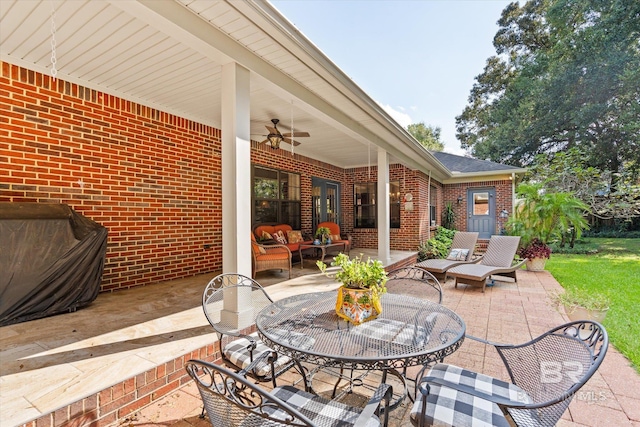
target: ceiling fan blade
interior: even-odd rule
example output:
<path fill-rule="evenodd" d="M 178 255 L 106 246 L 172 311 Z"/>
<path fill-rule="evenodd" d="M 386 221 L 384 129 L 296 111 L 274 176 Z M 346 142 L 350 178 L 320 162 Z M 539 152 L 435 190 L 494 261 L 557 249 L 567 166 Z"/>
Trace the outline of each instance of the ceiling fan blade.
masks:
<path fill-rule="evenodd" d="M 270 134 L 279 134 L 280 132 L 275 128 L 265 125 L 266 129 L 268 130 Z"/>
<path fill-rule="evenodd" d="M 285 138 L 287 137 L 283 138 L 283 141 L 287 143 L 292 144 L 292 142 L 294 146 L 297 146 L 301 144 L 300 142 L 293 140 L 290 138 Z"/>
<path fill-rule="evenodd" d="M 282 135 L 285 137 L 310 137 L 310 134 L 307 132 L 294 132 L 292 133 L 283 133 Z"/>

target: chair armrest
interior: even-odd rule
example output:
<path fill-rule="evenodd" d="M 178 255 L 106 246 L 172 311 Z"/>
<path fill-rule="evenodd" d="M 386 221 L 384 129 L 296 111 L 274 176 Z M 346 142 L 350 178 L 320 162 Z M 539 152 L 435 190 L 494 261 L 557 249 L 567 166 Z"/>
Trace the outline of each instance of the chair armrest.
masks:
<path fill-rule="evenodd" d="M 492 346 L 496 348 L 511 348 L 515 346 L 512 344 L 499 343 L 497 342 L 487 340 L 480 338 L 467 334 L 465 334 L 465 338 L 468 338 L 484 344 Z"/>
<path fill-rule="evenodd" d="M 267 255 L 270 251 L 271 252 L 281 253 L 286 251 L 287 252 L 291 255 L 291 251 L 290 250 L 286 245 L 280 244 L 270 244 L 266 245 L 260 244 L 256 242 L 252 242 L 252 244 L 257 246 L 263 249 L 266 253 Z"/>
<path fill-rule="evenodd" d="M 473 336 L 469 334 L 465 334 L 465 338 L 468 338 L 472 340 L 496 347 L 499 347 L 505 345 L 503 344 L 486 340 Z"/>
<path fill-rule="evenodd" d="M 526 403 L 516 400 L 512 400 L 504 397 L 491 394 L 478 390 L 473 387 L 448 381 L 437 377 L 427 376 L 422 379 L 419 388 L 420 392 L 425 396 L 429 395 L 430 389 L 428 383 L 439 385 L 471 395 L 497 404 L 503 407 L 527 409 L 546 406 L 546 403 L 538 405 L 531 403 Z"/>
<path fill-rule="evenodd" d="M 379 414 L 380 403 L 384 400 L 385 401 L 384 408 L 384 421 L 380 424 L 385 427 L 388 423 L 388 416 L 389 410 L 388 406 L 393 393 L 393 390 L 391 386 L 387 384 L 381 384 L 375 392 L 353 425 L 353 427 L 365 427 L 374 414 Z M 340 423 L 340 425 L 349 425 Z"/>

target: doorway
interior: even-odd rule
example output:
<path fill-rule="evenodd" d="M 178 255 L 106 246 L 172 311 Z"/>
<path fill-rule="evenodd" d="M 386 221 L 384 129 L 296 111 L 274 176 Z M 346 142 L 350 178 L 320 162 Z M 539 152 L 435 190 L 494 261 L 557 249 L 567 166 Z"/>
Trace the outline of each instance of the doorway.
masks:
<path fill-rule="evenodd" d="M 467 189 L 467 231 L 474 232 L 478 232 L 478 238 L 483 239 L 489 239 L 495 232 L 495 188 L 486 188 L 482 189 Z"/>
<path fill-rule="evenodd" d="M 312 208 L 313 230 L 316 230 L 319 223 L 329 221 L 339 224 L 340 212 L 340 184 L 337 182 L 316 178 L 312 178 Z"/>

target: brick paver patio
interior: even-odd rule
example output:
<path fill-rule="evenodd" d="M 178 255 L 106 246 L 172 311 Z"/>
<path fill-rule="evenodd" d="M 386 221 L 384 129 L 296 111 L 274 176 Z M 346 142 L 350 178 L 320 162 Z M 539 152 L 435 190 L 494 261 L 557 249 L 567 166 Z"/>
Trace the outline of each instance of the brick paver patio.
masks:
<path fill-rule="evenodd" d="M 524 270 L 518 273 L 518 283 L 508 282 L 498 282 L 483 294 L 479 288 L 473 288 L 462 285 L 456 290 L 451 279 L 444 286 L 443 304 L 460 314 L 467 324 L 467 333 L 493 341 L 512 343 L 525 342 L 553 327 L 567 321 L 565 315 L 558 312 L 548 303 L 548 294 L 561 288 L 548 272 L 529 272 Z M 640 426 L 640 376 L 616 349 L 610 346 L 604 362 L 599 370 L 574 399 L 558 425 L 566 427 L 573 426 Z M 200 398 L 194 384 L 189 384 L 139 411 L 120 423 L 131 426 L 156 426 L 161 425 L 184 426 L 201 426 L 210 425 L 207 420 L 198 419 L 201 408 Z M 460 349 L 445 362 L 473 369 L 486 374 L 508 379 L 506 371 L 494 350 L 472 340 L 466 340 Z M 396 427 L 411 425 L 407 417 L 412 404 L 408 400 L 391 413 L 390 425 Z"/>

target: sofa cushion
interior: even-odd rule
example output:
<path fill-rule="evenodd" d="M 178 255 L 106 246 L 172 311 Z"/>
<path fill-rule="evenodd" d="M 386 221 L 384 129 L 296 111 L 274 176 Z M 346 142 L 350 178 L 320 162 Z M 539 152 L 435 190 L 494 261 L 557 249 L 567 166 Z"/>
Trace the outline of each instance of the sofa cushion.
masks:
<path fill-rule="evenodd" d="M 286 245 L 288 242 L 284 234 L 281 230 L 278 230 L 273 236 L 276 241 L 280 244 Z"/>
<path fill-rule="evenodd" d="M 264 233 L 268 233 L 272 237 L 275 232 L 276 231 L 273 225 L 261 225 L 257 226 L 254 230 L 255 237 L 259 239 L 264 239 Z"/>
<path fill-rule="evenodd" d="M 292 230 L 294 231 L 290 231 L 287 233 L 287 237 L 288 243 L 293 244 L 303 242 L 303 239 L 301 231 L 297 230 Z"/>

